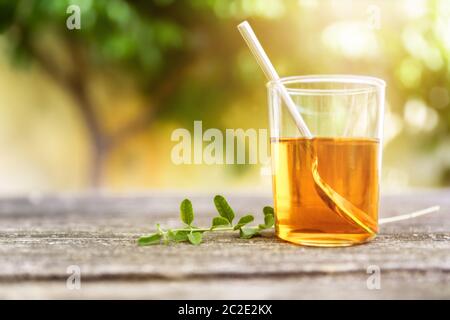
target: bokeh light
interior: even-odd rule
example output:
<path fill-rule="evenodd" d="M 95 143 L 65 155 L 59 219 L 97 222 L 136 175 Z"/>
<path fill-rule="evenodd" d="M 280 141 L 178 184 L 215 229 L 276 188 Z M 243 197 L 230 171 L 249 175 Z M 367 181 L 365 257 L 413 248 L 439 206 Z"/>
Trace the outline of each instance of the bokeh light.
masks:
<path fill-rule="evenodd" d="M 0 131 L 0 194 L 89 190 L 94 187 L 114 191 L 129 191 L 153 189 L 184 189 L 195 190 L 232 188 L 270 191 L 270 177 L 261 175 L 261 165 L 224 166 L 216 165 L 175 166 L 171 161 L 171 132 L 177 128 L 192 129 L 194 120 L 203 120 L 205 128 L 268 128 L 265 79 L 236 30 L 236 25 L 246 18 L 250 21 L 280 74 L 284 76 L 311 74 L 359 74 L 379 77 L 387 81 L 386 110 L 384 128 L 385 145 L 382 182 L 383 190 L 395 191 L 416 187 L 450 186 L 450 1 L 446 0 L 283 0 L 198 0 L 179 2 L 171 0 L 136 1 L 116 0 L 20 0 L 0 3 Z M 65 22 L 68 4 L 80 5 L 82 15 L 82 29 L 77 31 L 68 31 Z"/>

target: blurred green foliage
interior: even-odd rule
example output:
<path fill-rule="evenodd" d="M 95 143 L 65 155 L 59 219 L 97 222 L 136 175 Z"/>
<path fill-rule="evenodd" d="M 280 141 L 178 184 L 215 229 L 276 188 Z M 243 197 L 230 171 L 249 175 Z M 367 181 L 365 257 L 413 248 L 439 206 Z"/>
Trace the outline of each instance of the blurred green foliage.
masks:
<path fill-rule="evenodd" d="M 14 1 L 0 0 L 0 28 L 7 37 L 15 57 L 39 58 L 35 49 L 44 35 L 53 33 L 61 47 L 78 48 L 90 68 L 122 70 L 134 78 L 150 101 L 158 97 L 159 106 L 153 107 L 152 119 L 170 119 L 178 121 L 188 127 L 195 120 L 201 118 L 206 126 L 222 128 L 230 125 L 220 116 L 234 104 L 255 106 L 265 115 L 264 79 L 235 29 L 236 23 L 249 18 L 281 75 L 325 73 L 367 74 L 384 78 L 388 84 L 387 146 L 385 155 L 387 172 L 392 169 L 394 173 L 390 179 L 404 179 L 404 174 L 408 174 L 407 183 L 421 183 L 450 185 L 450 113 L 449 103 L 450 63 L 450 17 L 449 0 L 414 1 L 414 5 L 404 1 L 261 0 L 200 0 L 184 1 L 162 0 L 147 1 L 103 0 L 22 0 Z M 68 16 L 66 9 L 72 3 L 81 7 L 81 30 L 69 30 L 64 26 Z M 241 118 L 250 126 L 266 126 L 265 116 L 254 117 L 255 109 L 250 108 Z M 370 28 L 369 24 L 374 18 L 369 10 L 373 5 L 380 13 L 379 28 Z M 104 134 L 93 123 L 94 139 L 101 140 Z M 76 96 L 84 92 L 75 86 L 72 90 Z M 99 152 L 110 144 L 99 142 Z M 86 78 L 78 82 L 81 87 L 90 81 Z M 428 169 L 413 171 L 424 163 Z M 54 69 L 65 69 L 55 61 Z M 71 63 L 77 68 L 79 61 L 74 58 Z M 426 180 L 432 171 L 434 179 Z M 78 99 L 87 104 L 89 99 Z"/>
<path fill-rule="evenodd" d="M 168 0 L 146 1 L 102 0 L 54 1 L 36 0 L 2 1 L 2 21 L 3 31 L 9 27 L 8 35 L 16 57 L 33 56 L 30 45 L 45 33 L 57 34 L 62 44 L 69 42 L 86 50 L 89 57 L 89 64 L 107 68 L 121 68 L 133 73 L 147 93 L 152 93 L 148 88 L 154 87 L 169 74 L 194 61 L 204 60 L 208 65 L 205 72 L 209 72 L 206 77 L 195 79 L 177 92 L 174 103 L 163 111 L 188 121 L 197 117 L 197 111 L 205 111 L 215 117 L 216 110 L 223 106 L 234 96 L 229 93 L 240 92 L 240 78 L 233 67 L 235 56 L 242 44 L 232 40 L 238 35 L 228 35 L 235 31 L 234 26 L 236 20 L 218 19 L 213 15 L 215 11 L 227 12 L 230 4 L 226 1 L 172 1 Z M 66 9 L 71 4 L 77 4 L 81 8 L 82 24 L 81 30 L 75 32 L 64 27 L 67 17 Z M 210 98 L 219 103 L 209 104 L 214 109 L 204 110 L 199 100 L 204 101 Z M 204 121 L 208 121 L 207 114 L 203 114 Z"/>

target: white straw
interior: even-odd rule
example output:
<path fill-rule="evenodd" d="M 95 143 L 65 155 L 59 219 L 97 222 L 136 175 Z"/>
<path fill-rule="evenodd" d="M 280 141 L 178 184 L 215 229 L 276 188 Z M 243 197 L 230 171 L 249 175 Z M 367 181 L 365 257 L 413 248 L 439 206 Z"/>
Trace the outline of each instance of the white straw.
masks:
<path fill-rule="evenodd" d="M 407 214 L 400 215 L 388 218 L 379 219 L 379 225 L 383 224 L 406 220 L 421 216 L 439 211 L 440 210 L 440 206 L 433 206 L 428 208 L 411 213 Z"/>
<path fill-rule="evenodd" d="M 275 81 L 277 87 L 282 98 L 283 99 L 299 130 L 302 135 L 308 138 L 312 138 L 313 137 L 297 108 L 290 96 L 286 88 L 282 83 L 276 71 L 265 52 L 248 22 L 244 21 L 238 25 L 238 29 L 255 57 L 259 65 L 268 79 L 269 80 Z"/>

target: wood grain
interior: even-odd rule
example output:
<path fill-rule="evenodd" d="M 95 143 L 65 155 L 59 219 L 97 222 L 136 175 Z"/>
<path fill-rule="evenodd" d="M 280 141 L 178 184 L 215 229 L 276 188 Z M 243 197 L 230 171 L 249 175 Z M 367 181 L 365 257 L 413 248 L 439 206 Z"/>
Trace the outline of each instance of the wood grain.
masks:
<path fill-rule="evenodd" d="M 291 299 L 314 298 L 450 298 L 450 189 L 383 197 L 381 216 L 386 217 L 437 205 L 441 206 L 440 213 L 383 226 L 379 235 L 372 243 L 346 248 L 312 248 L 293 245 L 276 239 L 270 231 L 262 237 L 249 240 L 240 240 L 235 233 L 220 233 L 207 235 L 203 244 L 197 247 L 186 244 L 165 246 L 137 247 L 135 241 L 139 235 L 151 231 L 156 221 L 169 228 L 178 225 L 178 205 L 183 196 L 175 194 L 151 194 L 128 196 L 101 195 L 101 194 L 7 198 L 0 199 L 0 298 L 195 298 L 224 299 L 283 298 Z M 270 195 L 232 195 L 227 196 L 238 215 L 252 212 L 258 215 L 263 206 L 271 203 Z M 192 195 L 197 224 L 208 225 L 213 213 L 212 195 Z M 81 267 L 82 288 L 77 290 L 66 289 L 67 269 L 71 264 Z M 381 290 L 368 290 L 366 283 L 368 277 L 367 268 L 374 265 L 381 269 Z"/>

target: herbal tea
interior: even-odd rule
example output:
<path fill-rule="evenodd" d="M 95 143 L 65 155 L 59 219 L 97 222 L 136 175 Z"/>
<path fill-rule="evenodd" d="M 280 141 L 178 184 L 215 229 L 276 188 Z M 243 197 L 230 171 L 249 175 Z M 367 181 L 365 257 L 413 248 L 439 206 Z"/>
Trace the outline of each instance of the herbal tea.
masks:
<path fill-rule="evenodd" d="M 337 138 L 282 138 L 271 141 L 271 145 L 274 173 L 273 183 L 276 218 L 276 231 L 278 236 L 285 240 L 299 244 L 321 246 L 328 246 L 351 245 L 369 240 L 375 236 L 341 215 L 331 203 L 320 194 L 323 190 L 319 188 L 313 176 L 315 158 L 318 162 L 317 172 L 325 183 L 359 210 L 352 212 L 356 219 L 363 221 L 377 221 L 378 207 L 379 159 L 379 140 L 371 139 Z M 372 226 L 376 232 L 377 226 Z"/>

